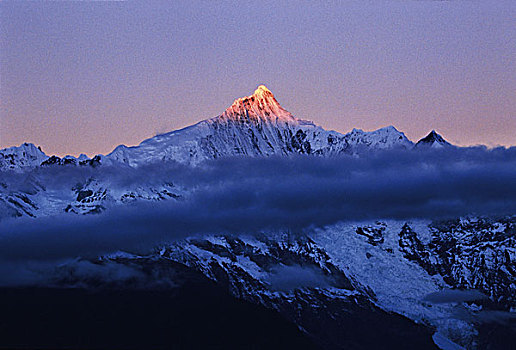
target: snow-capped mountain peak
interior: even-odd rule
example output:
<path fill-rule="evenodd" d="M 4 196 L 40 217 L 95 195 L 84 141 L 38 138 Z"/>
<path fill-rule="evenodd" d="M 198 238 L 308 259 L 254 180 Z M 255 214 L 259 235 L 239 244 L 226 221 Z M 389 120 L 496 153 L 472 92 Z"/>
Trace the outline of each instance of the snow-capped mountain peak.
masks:
<path fill-rule="evenodd" d="M 0 170 L 20 170 L 27 167 L 32 167 L 40 165 L 44 161 L 49 157 L 40 149 L 42 148 L 31 143 L 23 143 L 22 145 L 18 146 L 11 147 L 0 150 Z"/>
<path fill-rule="evenodd" d="M 429 134 L 420 140 L 416 143 L 416 147 L 426 146 L 428 147 L 439 148 L 448 146 L 452 145 L 448 142 L 440 135 L 434 130 L 432 130 Z"/>
<path fill-rule="evenodd" d="M 225 121 L 236 121 L 244 123 L 255 123 L 271 122 L 275 124 L 281 124 L 285 123 L 298 125 L 299 121 L 289 112 L 280 105 L 271 91 L 264 85 L 260 85 L 252 95 L 236 99 L 230 107 L 226 109 L 222 115 L 217 119 Z"/>
<path fill-rule="evenodd" d="M 195 165 L 205 160 L 231 156 L 267 156 L 274 155 L 307 154 L 326 156 L 341 154 L 355 154 L 383 149 L 400 148 L 410 149 L 414 144 L 392 126 L 369 132 L 356 129 L 346 135 L 333 131 L 325 130 L 312 122 L 296 118 L 279 104 L 272 92 L 264 85 L 260 85 L 252 95 L 236 99 L 221 115 L 182 129 L 159 135 L 144 141 L 137 147 L 118 146 L 113 152 L 102 158 L 102 163 L 123 163 L 133 166 L 159 161 L 170 160 Z"/>

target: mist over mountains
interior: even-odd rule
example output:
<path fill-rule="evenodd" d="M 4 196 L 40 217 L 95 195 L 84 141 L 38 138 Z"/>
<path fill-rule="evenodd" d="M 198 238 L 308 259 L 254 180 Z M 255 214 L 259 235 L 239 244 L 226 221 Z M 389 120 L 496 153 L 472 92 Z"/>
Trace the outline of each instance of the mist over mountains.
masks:
<path fill-rule="evenodd" d="M 400 219 L 405 220 L 417 218 L 434 220 L 469 215 L 508 215 L 516 212 L 516 152 L 509 150 L 490 151 L 482 149 L 427 151 L 415 154 L 396 151 L 387 151 L 363 158 L 345 156 L 328 159 L 309 157 L 230 158 L 207 162 L 198 168 L 176 163 L 161 163 L 136 168 L 115 166 L 96 168 L 72 167 L 39 169 L 32 175 L 45 184 L 46 192 L 64 193 L 78 183 L 85 183 L 92 178 L 107 187 L 112 193 L 143 184 L 151 185 L 173 181 L 174 187 L 188 192 L 178 199 L 165 201 L 139 201 L 121 206 L 112 198 L 106 198 L 103 202 L 108 215 L 94 216 L 75 216 L 58 209 L 49 218 L 29 219 L 4 219 L 0 224 L 4 233 L 0 238 L 0 256 L 20 259 L 105 254 L 121 249 L 130 249 L 141 245 L 150 247 L 163 241 L 180 239 L 190 235 L 214 233 L 253 233 L 271 230 L 288 230 L 301 232 L 305 229 L 333 224 L 340 221 Z M 0 178 L 9 190 L 23 192 L 26 180 L 3 173 Z"/>
<path fill-rule="evenodd" d="M 177 286 L 176 275 L 207 279 L 239 299 L 276 311 L 301 329 L 319 346 L 335 350 L 347 346 L 366 349 L 366 341 L 354 333 L 353 323 L 378 329 L 384 339 L 395 344 L 404 337 L 414 346 L 457 345 L 474 348 L 490 343 L 488 333 L 512 334 L 516 295 L 513 282 L 516 275 L 516 148 L 455 147 L 434 131 L 415 144 L 393 126 L 370 132 L 355 129 L 347 134 L 328 131 L 308 121 L 297 119 L 280 105 L 266 86 L 260 86 L 253 95 L 238 99 L 219 116 L 182 129 L 155 136 L 134 147 L 118 146 L 109 155 L 70 157 L 50 157 L 32 143 L 0 150 L 0 286 L 113 287 L 120 288 Z M 493 326 L 485 314 L 500 315 L 504 321 Z M 469 296 L 465 298 L 446 298 L 441 295 Z M 344 337 L 337 329 L 351 329 Z"/>

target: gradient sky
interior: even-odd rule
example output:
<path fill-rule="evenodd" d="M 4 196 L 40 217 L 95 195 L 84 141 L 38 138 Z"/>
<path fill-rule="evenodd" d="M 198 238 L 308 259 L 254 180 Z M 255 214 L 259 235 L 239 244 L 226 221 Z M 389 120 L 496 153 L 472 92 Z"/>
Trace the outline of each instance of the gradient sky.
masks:
<path fill-rule="evenodd" d="M 168 3 L 84 2 L 0 2 L 0 98 L 0 148 L 31 142 L 41 146 L 47 154 L 106 154 L 119 144 L 134 145 L 155 134 L 173 130 L 222 113 L 235 98 L 250 94 L 262 82 L 273 92 L 282 106 L 299 118 L 312 120 L 325 128 L 346 132 L 356 127 L 367 131 L 392 124 L 414 141 L 435 129 L 451 142 L 461 145 L 516 145 L 516 1 L 450 1 L 342 2 L 258 1 L 248 2 L 177 1 Z"/>

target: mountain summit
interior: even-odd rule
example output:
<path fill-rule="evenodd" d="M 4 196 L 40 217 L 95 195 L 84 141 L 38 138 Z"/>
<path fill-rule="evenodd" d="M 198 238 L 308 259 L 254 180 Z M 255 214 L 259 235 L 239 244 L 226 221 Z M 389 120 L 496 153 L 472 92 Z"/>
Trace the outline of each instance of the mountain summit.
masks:
<path fill-rule="evenodd" d="M 416 147 L 420 147 L 424 146 L 428 147 L 437 148 L 452 146 L 449 142 L 448 142 L 440 135 L 434 130 L 432 130 L 429 134 L 420 140 L 416 143 Z"/>
<path fill-rule="evenodd" d="M 11 147 L 0 150 L 0 170 L 13 170 L 25 167 L 31 167 L 38 166 L 49 157 L 38 147 L 31 143 L 23 143 L 22 145 L 18 146 Z"/>
<path fill-rule="evenodd" d="M 250 122 L 255 123 L 271 122 L 275 124 L 281 123 L 298 124 L 298 120 L 289 112 L 280 105 L 271 91 L 264 85 L 260 85 L 252 95 L 236 99 L 230 107 L 226 109 L 219 119 L 227 121 L 230 120 L 246 123 Z"/>

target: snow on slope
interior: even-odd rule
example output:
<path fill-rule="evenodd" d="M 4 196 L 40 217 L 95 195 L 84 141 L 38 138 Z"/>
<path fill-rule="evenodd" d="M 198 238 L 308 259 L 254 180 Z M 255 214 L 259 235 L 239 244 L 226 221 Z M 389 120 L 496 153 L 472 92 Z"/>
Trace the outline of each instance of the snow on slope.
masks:
<path fill-rule="evenodd" d="M 25 143 L 21 145 L 3 149 L 0 150 L 0 170 L 19 170 L 31 167 L 38 166 L 49 157 L 38 147 L 31 143 Z"/>
<path fill-rule="evenodd" d="M 434 130 L 432 130 L 428 135 L 417 142 L 415 146 L 419 148 L 422 147 L 440 148 L 447 147 L 451 147 L 452 145 L 448 142 L 440 135 Z"/>
<path fill-rule="evenodd" d="M 448 287 L 440 275 L 431 275 L 420 266 L 406 259 L 399 245 L 399 234 L 405 222 L 391 220 L 384 223 L 372 223 L 368 222 L 352 223 L 343 223 L 324 228 L 313 235 L 314 241 L 325 249 L 335 264 L 362 284 L 370 288 L 376 297 L 376 303 L 383 309 L 395 312 L 405 316 L 417 322 L 430 324 L 448 336 L 453 334 L 456 339 L 468 343 L 476 332 L 472 326 L 466 322 L 453 318 L 454 307 L 448 304 L 435 305 L 424 301 L 424 296 Z M 378 244 L 372 244 L 362 235 L 356 233 L 359 228 L 379 229 L 383 240 Z M 429 222 L 416 221 L 415 224 L 421 227 L 427 226 Z"/>

